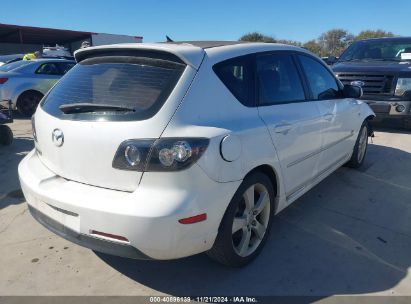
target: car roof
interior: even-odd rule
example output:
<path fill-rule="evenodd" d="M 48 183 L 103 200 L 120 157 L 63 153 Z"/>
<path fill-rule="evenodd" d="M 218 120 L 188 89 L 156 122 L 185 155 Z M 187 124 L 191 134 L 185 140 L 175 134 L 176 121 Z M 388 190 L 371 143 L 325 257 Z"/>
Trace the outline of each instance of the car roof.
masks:
<path fill-rule="evenodd" d="M 74 56 L 77 61 L 81 61 L 85 58 L 92 56 L 96 53 L 103 51 L 122 50 L 152 50 L 168 52 L 178 57 L 187 64 L 197 69 L 200 65 L 206 53 L 210 57 L 214 57 L 214 60 L 220 60 L 227 58 L 239 56 L 251 53 L 276 50 L 298 50 L 303 52 L 310 53 L 307 50 L 297 47 L 289 45 L 273 43 L 252 42 L 234 41 L 178 41 L 176 42 L 144 43 L 130 43 L 107 45 L 84 48 L 75 51 Z"/>

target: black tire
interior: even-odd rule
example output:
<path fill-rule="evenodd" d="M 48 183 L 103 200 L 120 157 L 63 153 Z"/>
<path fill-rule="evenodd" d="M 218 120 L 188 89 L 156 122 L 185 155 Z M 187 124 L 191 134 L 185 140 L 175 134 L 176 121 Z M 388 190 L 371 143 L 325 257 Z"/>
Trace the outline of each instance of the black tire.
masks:
<path fill-rule="evenodd" d="M 360 129 L 354 148 L 353 153 L 350 160 L 345 165 L 351 168 L 359 168 L 363 163 L 366 155 L 368 144 L 368 138 L 369 130 L 368 121 L 364 121 Z M 363 137 L 366 133 L 365 142 L 362 143 Z M 364 144 L 365 146 L 362 145 Z"/>
<path fill-rule="evenodd" d="M 222 264 L 232 267 L 239 267 L 247 264 L 253 260 L 260 252 L 264 246 L 271 226 L 275 209 L 275 191 L 270 179 L 264 174 L 260 172 L 255 172 L 246 177 L 232 199 L 224 215 L 220 225 L 218 234 L 213 246 L 207 253 L 210 258 Z M 266 208 L 257 215 L 253 215 L 256 213 L 248 212 L 244 196 L 252 186 L 254 201 L 258 203 L 263 201 L 263 193 L 267 193 L 269 201 L 264 200 L 266 204 L 259 205 L 269 206 L 268 212 Z M 234 226 L 234 218 L 242 220 L 249 223 L 233 234 Z M 250 250 L 249 254 L 240 255 L 237 247 L 247 248 L 246 251 Z M 266 226 L 262 237 L 258 237 L 257 226 L 262 227 Z M 241 246 L 246 237 L 247 231 L 251 236 L 246 246 Z M 268 190 L 263 192 L 258 193 L 256 188 Z M 245 213 L 248 213 L 248 219 L 243 219 Z M 238 242 L 239 234 L 242 235 Z M 260 224 L 267 220 L 266 224 Z M 258 205 L 253 206 L 257 209 Z"/>
<path fill-rule="evenodd" d="M 17 101 L 17 108 L 20 114 L 21 114 L 26 117 L 31 117 L 34 113 L 37 107 L 43 96 L 42 94 L 36 91 L 29 91 L 22 93 L 19 97 Z"/>
<path fill-rule="evenodd" d="M 12 144 L 13 140 L 13 135 L 12 131 L 8 126 L 4 125 L 0 125 L 0 144 L 3 145 L 7 146 Z"/>

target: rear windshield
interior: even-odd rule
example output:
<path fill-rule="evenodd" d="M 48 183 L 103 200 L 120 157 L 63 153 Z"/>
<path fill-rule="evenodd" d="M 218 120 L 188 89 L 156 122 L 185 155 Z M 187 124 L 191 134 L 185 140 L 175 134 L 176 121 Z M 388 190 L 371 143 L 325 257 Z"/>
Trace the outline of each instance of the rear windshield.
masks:
<path fill-rule="evenodd" d="M 0 71 L 2 72 L 6 72 L 14 70 L 23 66 L 27 65 L 31 63 L 31 61 L 18 61 L 10 63 L 4 65 L 0 67 Z"/>
<path fill-rule="evenodd" d="M 180 62 L 150 57 L 126 56 L 99 56 L 81 61 L 64 76 L 43 100 L 41 107 L 51 115 L 64 119 L 83 120 L 98 120 L 102 118 L 106 120 L 140 120 L 152 117 L 162 106 L 175 86 L 186 66 Z M 62 111 L 62 108 L 71 104 L 79 105 L 79 111 Z"/>

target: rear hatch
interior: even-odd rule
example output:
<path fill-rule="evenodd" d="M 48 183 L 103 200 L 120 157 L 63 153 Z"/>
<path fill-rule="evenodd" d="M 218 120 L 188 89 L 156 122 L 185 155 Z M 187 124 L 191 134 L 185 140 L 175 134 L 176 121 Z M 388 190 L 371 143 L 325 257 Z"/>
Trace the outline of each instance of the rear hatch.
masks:
<path fill-rule="evenodd" d="M 41 161 L 56 174 L 66 179 L 101 187 L 125 191 L 135 191 L 143 172 L 116 169 L 111 166 L 116 152 L 122 142 L 131 139 L 156 139 L 161 135 L 187 90 L 197 70 L 177 56 L 163 51 L 131 50 L 120 49 L 107 51 L 99 49 L 97 53 L 88 51 L 87 56 L 82 56 L 80 62 L 66 74 L 44 98 L 34 117 L 36 148 Z M 197 54 L 202 57 L 202 51 Z"/>

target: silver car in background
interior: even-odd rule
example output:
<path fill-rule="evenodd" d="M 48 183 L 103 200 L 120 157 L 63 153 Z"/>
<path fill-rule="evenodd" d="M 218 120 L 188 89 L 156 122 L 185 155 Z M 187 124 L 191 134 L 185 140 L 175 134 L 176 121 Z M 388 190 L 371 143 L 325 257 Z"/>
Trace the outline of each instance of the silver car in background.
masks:
<path fill-rule="evenodd" d="M 24 54 L 12 54 L 8 55 L 0 55 L 0 66 L 4 65 L 10 62 L 21 60 L 23 58 Z"/>
<path fill-rule="evenodd" d="M 74 60 L 54 59 L 36 59 L 38 60 L 20 61 L 14 62 L 0 66 L 0 104 L 5 105 L 11 100 L 13 109 L 18 111 L 23 115 L 29 117 L 34 113 L 38 104 L 42 98 L 55 83 L 68 71 L 76 64 Z"/>

